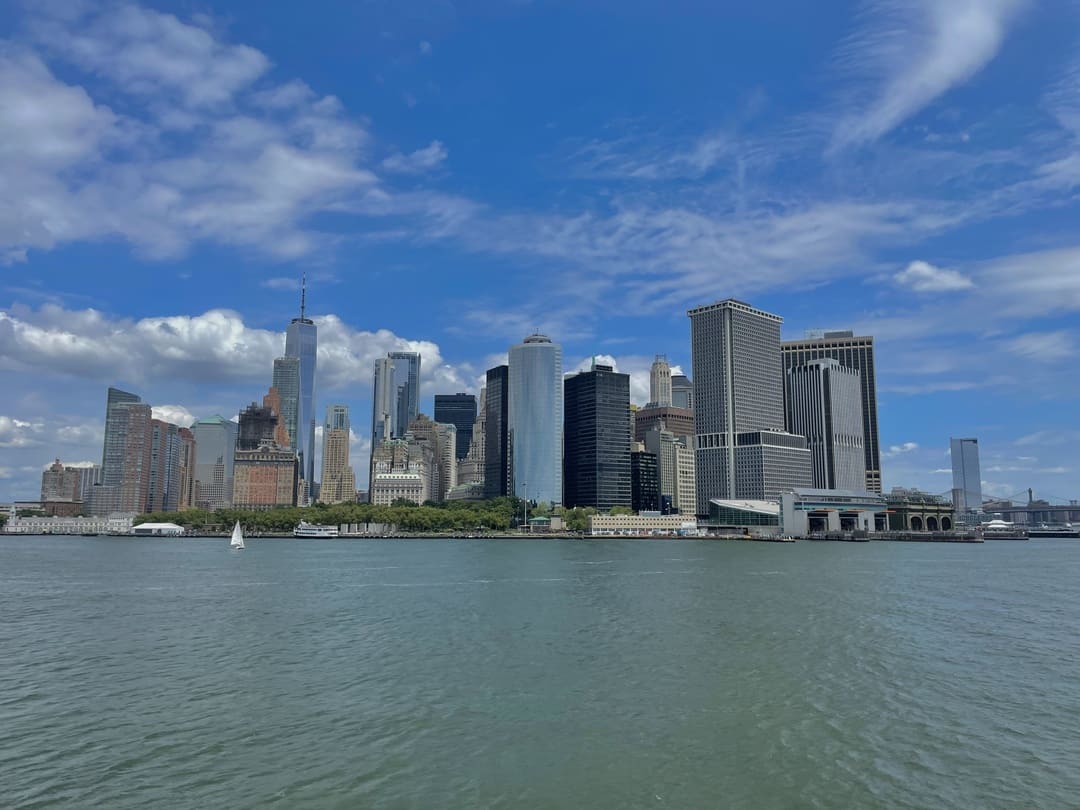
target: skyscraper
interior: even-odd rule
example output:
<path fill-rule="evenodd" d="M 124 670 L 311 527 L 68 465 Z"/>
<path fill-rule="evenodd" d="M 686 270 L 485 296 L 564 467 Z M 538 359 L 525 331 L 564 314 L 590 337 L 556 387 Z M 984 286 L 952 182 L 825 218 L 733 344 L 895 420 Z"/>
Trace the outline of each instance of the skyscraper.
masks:
<path fill-rule="evenodd" d="M 396 401 L 396 390 L 394 382 L 395 371 L 393 362 L 388 358 L 381 358 L 374 361 L 372 423 L 371 433 L 372 441 L 372 453 L 385 440 L 394 437 L 393 427 L 394 427 Z"/>
<path fill-rule="evenodd" d="M 140 512 L 144 509 L 149 485 L 151 440 L 150 431 L 151 409 L 137 395 L 110 387 L 108 391 L 100 484 L 93 487 L 89 512 L 94 515 L 106 515 L 113 512 Z"/>
<path fill-rule="evenodd" d="M 195 503 L 198 508 L 213 510 L 229 507 L 232 501 L 234 455 L 237 444 L 238 424 L 219 415 L 196 420 L 191 429 L 196 441 L 195 491 Z"/>
<path fill-rule="evenodd" d="M 637 450 L 630 453 L 631 465 L 631 506 L 635 512 L 650 511 L 660 511 L 658 467 L 656 455 L 642 450 Z"/>
<path fill-rule="evenodd" d="M 274 360 L 272 387 L 276 389 L 281 401 L 281 419 L 288 435 L 289 447 L 297 451 L 299 447 L 298 438 L 300 395 L 300 360 L 296 357 L 280 357 Z"/>
<path fill-rule="evenodd" d="M 123 474 L 123 459 L 127 420 L 126 405 L 141 403 L 141 398 L 137 395 L 111 387 L 107 391 L 107 403 L 101 471 L 101 485 L 105 487 L 119 487 Z"/>
<path fill-rule="evenodd" d="M 673 404 L 672 397 L 672 376 L 670 366 L 665 355 L 656 355 L 650 371 L 650 405 L 657 407 L 669 407 Z"/>
<path fill-rule="evenodd" d="M 296 506 L 304 488 L 301 484 L 299 455 L 288 445 L 288 435 L 281 413 L 281 399 L 275 388 L 271 387 L 260 405 L 254 402 L 240 414 L 239 434 L 234 459 L 233 507 L 240 509 L 267 509 L 285 506 Z"/>
<path fill-rule="evenodd" d="M 732 299 L 690 309 L 696 443 L 697 510 L 701 514 L 707 513 L 710 499 L 775 497 L 785 487 L 811 485 L 809 450 L 805 438 L 784 433 L 783 376 L 780 348 L 781 317 Z"/>
<path fill-rule="evenodd" d="M 673 375 L 671 379 L 672 393 L 672 407 L 688 410 L 693 410 L 693 405 L 692 384 L 689 378 L 684 375 Z"/>
<path fill-rule="evenodd" d="M 830 358 L 838 361 L 842 367 L 858 370 L 860 377 L 863 419 L 864 451 L 866 474 L 865 491 L 880 493 L 882 489 L 876 394 L 876 378 L 873 336 L 856 336 L 850 331 L 829 331 L 818 337 L 811 337 L 796 341 L 786 341 L 781 344 L 785 369 L 805 364 L 813 360 Z"/>
<path fill-rule="evenodd" d="M 455 451 L 456 457 L 460 462 L 467 457 L 471 443 L 473 426 L 477 416 L 477 400 L 474 395 L 465 393 L 455 394 L 437 394 L 434 398 L 434 419 L 435 423 L 453 424 L 457 428 L 456 437 L 457 445 Z"/>
<path fill-rule="evenodd" d="M 394 366 L 394 379 L 396 387 L 393 432 L 395 438 L 403 437 L 409 426 L 419 415 L 421 354 L 413 352 L 390 352 L 387 356 Z"/>
<path fill-rule="evenodd" d="M 286 333 L 285 356 L 299 359 L 299 391 L 297 415 L 297 439 L 294 449 L 300 458 L 300 477 L 304 479 L 310 492 L 314 484 L 315 408 L 316 365 L 317 359 L 317 328 L 312 320 L 306 317 L 306 276 L 302 283 L 300 315 L 291 321 Z"/>
<path fill-rule="evenodd" d="M 349 462 L 350 440 L 350 429 L 349 410 L 347 405 L 328 405 L 323 434 L 323 449 L 320 494 L 320 500 L 325 503 L 356 502 L 356 485 L 354 472 Z"/>
<path fill-rule="evenodd" d="M 458 468 L 458 485 L 469 485 L 477 488 L 476 493 L 482 495 L 483 489 L 485 466 L 486 400 L 486 388 L 482 388 L 478 398 L 479 406 L 477 416 L 471 428 L 471 439 L 467 455 Z"/>
<path fill-rule="evenodd" d="M 178 426 L 158 419 L 151 419 L 151 454 L 149 483 L 144 512 L 178 511 L 180 502 L 180 465 L 181 445 Z"/>
<path fill-rule="evenodd" d="M 644 445 L 646 452 L 656 458 L 656 474 L 658 491 L 661 502 L 670 504 L 672 512 L 688 515 L 696 515 L 697 509 L 695 462 L 692 441 L 686 437 L 680 437 L 661 427 L 654 427 L 645 434 Z"/>
<path fill-rule="evenodd" d="M 515 495 L 532 501 L 562 504 L 563 395 L 562 348 L 543 335 L 534 334 L 509 349 L 509 420 L 512 490 Z"/>
<path fill-rule="evenodd" d="M 279 416 L 269 404 L 253 402 L 239 414 L 239 431 L 236 449 L 244 451 L 256 450 L 263 445 L 276 445 L 275 436 L 279 423 Z"/>
<path fill-rule="evenodd" d="M 806 437 L 811 450 L 813 486 L 819 489 L 864 491 L 866 484 L 861 384 L 859 371 L 841 366 L 835 359 L 820 359 L 789 368 L 785 377 L 785 401 L 788 432 Z"/>
<path fill-rule="evenodd" d="M 630 507 L 632 503 L 630 458 L 630 375 L 617 373 L 610 366 L 594 365 L 592 369 L 569 377 L 565 381 L 565 404 L 564 505 L 571 507 L 592 507 L 606 512 L 615 506 Z"/>
<path fill-rule="evenodd" d="M 978 438 L 951 438 L 950 442 L 953 482 L 953 498 L 954 506 L 958 514 L 970 514 L 980 512 L 982 507 L 981 475 L 978 442 Z"/>
<path fill-rule="evenodd" d="M 486 421 L 485 425 L 484 472 L 485 497 L 493 498 L 510 494 L 509 437 L 509 366 L 501 365 L 486 371 L 485 402 Z"/>
<path fill-rule="evenodd" d="M 118 499 L 115 503 L 115 511 L 124 513 L 141 512 L 145 510 L 151 475 L 152 430 L 151 425 L 152 416 L 150 404 L 132 403 L 118 406 L 125 417 L 122 427 L 124 438 Z"/>

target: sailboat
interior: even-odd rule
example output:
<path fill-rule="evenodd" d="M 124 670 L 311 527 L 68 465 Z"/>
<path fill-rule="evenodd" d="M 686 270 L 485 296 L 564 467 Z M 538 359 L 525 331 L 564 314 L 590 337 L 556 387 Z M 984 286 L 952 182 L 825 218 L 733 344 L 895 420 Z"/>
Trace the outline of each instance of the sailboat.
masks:
<path fill-rule="evenodd" d="M 243 550 L 245 547 L 243 535 L 239 521 L 237 520 L 234 527 L 231 538 L 230 548 L 234 550 Z"/>

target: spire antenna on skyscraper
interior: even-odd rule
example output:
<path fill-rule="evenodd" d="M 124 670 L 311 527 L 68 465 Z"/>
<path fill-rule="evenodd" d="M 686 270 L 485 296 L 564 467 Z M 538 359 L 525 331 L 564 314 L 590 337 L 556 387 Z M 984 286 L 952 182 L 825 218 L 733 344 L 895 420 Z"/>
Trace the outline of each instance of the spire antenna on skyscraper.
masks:
<path fill-rule="evenodd" d="M 302 275 L 300 318 L 302 322 L 305 317 L 306 301 L 306 270 Z"/>

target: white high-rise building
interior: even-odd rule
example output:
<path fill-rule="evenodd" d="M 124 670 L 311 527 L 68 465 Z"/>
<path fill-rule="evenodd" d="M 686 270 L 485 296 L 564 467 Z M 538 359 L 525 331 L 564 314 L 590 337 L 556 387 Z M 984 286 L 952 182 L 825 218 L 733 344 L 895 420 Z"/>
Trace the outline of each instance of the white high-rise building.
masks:
<path fill-rule="evenodd" d="M 860 376 L 863 418 L 865 482 L 865 491 L 879 494 L 882 490 L 882 481 L 878 432 L 874 338 L 870 336 L 857 336 L 851 331 L 830 331 L 814 336 L 807 336 L 804 340 L 786 341 L 780 345 L 786 370 L 815 360 L 831 358 L 838 361 L 841 365 L 858 371 Z"/>
<path fill-rule="evenodd" d="M 544 335 L 534 334 L 509 349 L 508 374 L 508 420 L 513 492 L 517 496 L 531 501 L 562 504 L 562 489 L 563 413 L 564 401 L 561 347 Z"/>
<path fill-rule="evenodd" d="M 657 407 L 672 407 L 672 376 L 670 366 L 665 355 L 656 355 L 650 371 L 650 405 Z"/>
<path fill-rule="evenodd" d="M 952 465 L 954 506 L 958 513 L 976 513 L 982 511 L 981 475 L 978 442 L 978 438 L 950 438 L 950 452 Z"/>
<path fill-rule="evenodd" d="M 790 488 L 811 486 L 810 452 L 805 438 L 784 432 L 783 377 L 780 343 L 782 318 L 732 299 L 690 309 L 693 374 L 693 395 L 696 442 L 697 508 L 700 515 L 707 512 L 710 499 L 772 499 Z"/>
<path fill-rule="evenodd" d="M 833 490 L 864 491 L 866 486 L 866 472 L 864 448 L 864 428 L 860 376 L 857 370 L 845 367 L 832 358 L 811 361 L 788 369 L 785 379 L 785 400 L 788 432 L 807 437 L 811 452 L 814 488 Z"/>

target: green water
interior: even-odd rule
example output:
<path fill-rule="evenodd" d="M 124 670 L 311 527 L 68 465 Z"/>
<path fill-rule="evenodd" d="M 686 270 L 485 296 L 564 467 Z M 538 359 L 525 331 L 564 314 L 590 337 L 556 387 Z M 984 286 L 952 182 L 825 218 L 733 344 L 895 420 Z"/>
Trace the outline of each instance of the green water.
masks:
<path fill-rule="evenodd" d="M 803 543 L 786 545 L 696 541 L 251 541 L 245 552 L 228 552 L 224 541 L 0 537 L 0 806 L 89 808 L 714 808 L 953 808 L 1080 807 L 1080 543 L 1067 541 L 998 542 L 979 546 Z"/>

